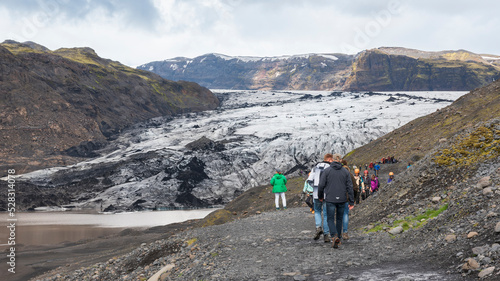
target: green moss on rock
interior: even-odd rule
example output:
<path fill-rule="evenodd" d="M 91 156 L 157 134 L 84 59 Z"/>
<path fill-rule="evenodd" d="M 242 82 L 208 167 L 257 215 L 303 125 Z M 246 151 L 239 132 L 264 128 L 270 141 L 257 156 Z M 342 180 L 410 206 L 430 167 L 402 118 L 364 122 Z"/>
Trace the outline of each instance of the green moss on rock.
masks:
<path fill-rule="evenodd" d="M 435 153 L 434 156 L 433 161 L 440 166 L 450 167 L 455 166 L 459 167 L 466 166 L 480 162 L 500 156 L 500 121 L 496 121 L 488 125 L 484 125 L 479 127 L 469 134 L 459 138 L 451 147 L 443 149 Z"/>

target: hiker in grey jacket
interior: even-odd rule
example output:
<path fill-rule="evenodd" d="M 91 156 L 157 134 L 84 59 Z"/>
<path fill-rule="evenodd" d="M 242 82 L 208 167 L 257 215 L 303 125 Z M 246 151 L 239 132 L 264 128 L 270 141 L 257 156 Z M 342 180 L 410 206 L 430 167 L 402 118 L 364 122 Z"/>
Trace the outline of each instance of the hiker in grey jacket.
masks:
<path fill-rule="evenodd" d="M 333 154 L 333 161 L 330 167 L 326 168 L 321 175 L 318 190 L 318 197 L 326 202 L 328 224 L 331 235 L 334 234 L 336 236 L 333 240 L 333 247 L 337 249 L 340 244 L 340 240 L 342 232 L 342 223 L 345 205 L 348 201 L 350 206 L 354 205 L 354 200 L 353 185 L 349 171 L 342 167 L 341 161 L 343 157 L 339 154 Z"/>

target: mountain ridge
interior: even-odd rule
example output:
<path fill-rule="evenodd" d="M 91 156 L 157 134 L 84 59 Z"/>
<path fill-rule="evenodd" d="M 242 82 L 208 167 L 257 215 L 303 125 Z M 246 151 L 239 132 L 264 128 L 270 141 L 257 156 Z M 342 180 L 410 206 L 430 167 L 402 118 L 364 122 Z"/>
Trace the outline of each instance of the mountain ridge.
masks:
<path fill-rule="evenodd" d="M 486 85 L 500 77 L 500 57 L 493 55 L 480 55 L 465 50 L 430 52 L 398 47 L 383 47 L 363 51 L 354 55 L 335 53 L 316 53 L 270 57 L 230 56 L 214 53 L 207 54 L 193 58 L 180 57 L 147 63 L 136 68 L 154 72 L 167 79 L 194 81 L 209 88 L 218 89 L 274 90 L 333 90 L 356 91 L 388 91 L 403 90 L 407 91 L 456 90 L 471 90 Z"/>

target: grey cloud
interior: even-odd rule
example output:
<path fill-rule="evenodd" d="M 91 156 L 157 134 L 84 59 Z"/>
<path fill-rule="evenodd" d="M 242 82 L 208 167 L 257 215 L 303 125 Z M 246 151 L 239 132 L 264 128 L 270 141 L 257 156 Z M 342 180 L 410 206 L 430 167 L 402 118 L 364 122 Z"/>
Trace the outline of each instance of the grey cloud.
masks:
<path fill-rule="evenodd" d="M 115 15 L 121 15 L 125 18 L 126 22 L 121 24 L 147 29 L 154 29 L 156 24 L 160 21 L 160 16 L 151 0 L 144 1 L 128 0 L 34 0 L 5 0 L 0 2 L 0 7 L 4 7 L 12 14 L 18 17 L 29 17 L 38 13 L 42 13 L 52 18 L 62 19 L 71 22 L 77 22 L 86 20 L 87 16 L 96 10 L 101 10 L 105 12 L 107 16 L 111 17 Z"/>

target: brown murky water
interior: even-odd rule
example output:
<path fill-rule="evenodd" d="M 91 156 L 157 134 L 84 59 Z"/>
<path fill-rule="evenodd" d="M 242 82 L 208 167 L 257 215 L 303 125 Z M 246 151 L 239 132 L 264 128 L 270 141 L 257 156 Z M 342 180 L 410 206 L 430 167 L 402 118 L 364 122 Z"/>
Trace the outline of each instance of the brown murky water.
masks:
<path fill-rule="evenodd" d="M 7 242 L 11 234 L 8 226 L 10 222 L 15 222 L 15 242 L 17 246 L 38 246 L 58 244 L 64 242 L 73 242 L 100 237 L 112 234 L 117 233 L 126 228 L 144 228 L 180 222 L 192 219 L 200 219 L 217 209 L 201 209 L 199 210 L 185 210 L 142 212 L 107 214 L 95 214 L 72 212 L 41 212 L 17 213 L 16 216 L 17 221 L 7 221 L 7 213 L 0 214 L 0 220 L 2 223 L 0 226 L 0 251 L 4 251 L 8 247 Z"/>

